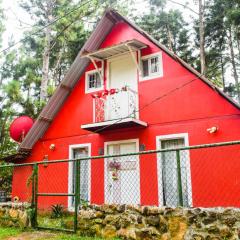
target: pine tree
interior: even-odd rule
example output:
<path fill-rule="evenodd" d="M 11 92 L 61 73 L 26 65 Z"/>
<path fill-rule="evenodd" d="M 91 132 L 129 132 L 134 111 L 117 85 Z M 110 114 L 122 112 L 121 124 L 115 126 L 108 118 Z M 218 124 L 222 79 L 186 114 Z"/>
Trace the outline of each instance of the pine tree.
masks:
<path fill-rule="evenodd" d="M 168 12 L 165 8 L 166 6 L 166 1 L 159 0 L 149 1 L 150 7 L 150 13 L 142 16 L 137 19 L 137 21 L 140 26 L 157 40 L 163 44 L 168 48 L 175 53 L 180 57 L 189 63 L 193 65 L 194 59 L 192 54 L 193 50 L 191 44 L 189 40 L 190 36 L 190 31 L 188 28 L 188 24 L 184 21 L 182 13 L 178 10 L 174 10 L 170 9 Z"/>

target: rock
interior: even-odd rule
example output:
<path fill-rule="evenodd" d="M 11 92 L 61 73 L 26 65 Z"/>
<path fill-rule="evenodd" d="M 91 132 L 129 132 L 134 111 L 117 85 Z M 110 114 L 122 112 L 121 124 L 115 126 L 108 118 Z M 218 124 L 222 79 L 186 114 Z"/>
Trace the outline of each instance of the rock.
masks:
<path fill-rule="evenodd" d="M 169 233 L 165 233 L 161 236 L 161 240 L 170 240 L 171 238 Z"/>
<path fill-rule="evenodd" d="M 95 236 L 101 237 L 102 231 L 101 233 L 102 229 L 101 226 L 102 225 L 97 224 L 93 225 L 90 229 L 90 230 L 93 234 Z"/>
<path fill-rule="evenodd" d="M 79 218 L 78 221 L 78 228 L 81 230 L 86 230 L 90 228 L 91 226 L 90 221 L 85 219 Z"/>
<path fill-rule="evenodd" d="M 159 216 L 150 216 L 145 218 L 145 222 L 149 225 L 155 226 L 159 226 L 160 221 Z"/>
<path fill-rule="evenodd" d="M 24 228 L 28 226 L 29 224 L 29 219 L 26 211 L 22 212 L 24 211 L 19 211 L 19 223 L 20 227 Z"/>
<path fill-rule="evenodd" d="M 224 219 L 226 220 L 221 221 L 229 227 L 233 227 L 233 226 L 237 221 L 238 220 L 234 217 L 230 217 L 228 218 Z"/>
<path fill-rule="evenodd" d="M 159 228 L 158 226 L 160 233 L 166 233 L 168 230 L 168 224 L 166 220 L 163 216 L 160 216 L 159 219 Z"/>
<path fill-rule="evenodd" d="M 132 222 L 131 218 L 127 215 L 121 215 L 121 219 L 120 217 L 119 222 L 121 228 L 125 228 L 129 226 Z"/>
<path fill-rule="evenodd" d="M 141 213 L 146 216 L 147 215 L 149 214 L 149 207 L 146 206 L 141 209 Z"/>
<path fill-rule="evenodd" d="M 10 217 L 15 219 L 18 218 L 19 212 L 18 214 L 18 210 L 11 208 L 9 211 L 9 215 Z"/>
<path fill-rule="evenodd" d="M 180 217 L 171 217 L 168 222 L 168 227 L 171 237 L 172 240 L 182 240 L 187 230 L 187 225 L 186 220 Z"/>
<path fill-rule="evenodd" d="M 84 219 L 92 219 L 96 217 L 95 211 L 90 209 L 89 210 L 85 210 L 81 209 L 79 212 L 79 216 Z"/>
<path fill-rule="evenodd" d="M 203 236 L 198 234 L 194 234 L 193 237 L 193 239 L 191 240 L 204 240 L 204 237 Z"/>
<path fill-rule="evenodd" d="M 225 238 L 229 238 L 233 235 L 232 234 L 229 228 L 225 226 L 226 227 L 221 228 L 220 231 L 220 235 L 221 237 L 227 239 Z"/>
<path fill-rule="evenodd" d="M 137 222 L 138 224 L 143 223 L 143 217 L 139 215 L 138 217 L 137 215 Z"/>
<path fill-rule="evenodd" d="M 109 239 L 114 238 L 117 236 L 116 229 L 114 226 L 110 225 L 106 225 L 104 229 L 103 228 L 101 234 L 103 238 L 111 238 Z"/>
<path fill-rule="evenodd" d="M 97 211 L 96 210 L 95 215 L 96 218 L 100 218 L 104 217 L 104 216 L 103 212 L 99 211 Z"/>
<path fill-rule="evenodd" d="M 123 213 L 125 211 L 126 207 L 126 206 L 124 203 L 123 205 L 119 205 L 117 208 L 117 210 L 119 213 Z"/>
<path fill-rule="evenodd" d="M 136 238 L 135 229 L 133 228 L 128 228 L 126 229 L 122 228 L 117 231 L 117 236 L 125 239 L 131 239 L 135 240 Z"/>
<path fill-rule="evenodd" d="M 98 219 L 94 219 L 94 222 L 98 224 L 102 224 L 103 220 L 100 218 L 96 218 Z"/>
<path fill-rule="evenodd" d="M 212 224 L 212 223 L 216 221 L 216 219 L 215 218 L 207 217 L 206 219 L 205 217 L 202 221 L 203 224 L 206 225 Z"/>
<path fill-rule="evenodd" d="M 136 229 L 135 234 L 136 232 L 136 238 L 137 240 L 146 239 L 161 239 L 161 235 L 155 227 L 150 227 L 146 228 Z"/>
<path fill-rule="evenodd" d="M 163 213 L 163 209 L 162 211 L 159 207 L 149 207 L 148 212 L 148 214 L 153 215 L 160 215 L 158 214 Z"/>
<path fill-rule="evenodd" d="M 114 205 L 104 204 L 100 207 L 100 208 L 102 212 L 109 214 L 115 213 L 114 212 Z"/>
<path fill-rule="evenodd" d="M 130 212 L 141 213 L 141 208 L 138 207 L 140 206 L 132 205 L 126 205 L 126 210 L 124 211 L 129 210 Z"/>
<path fill-rule="evenodd" d="M 220 232 L 219 228 L 215 225 L 213 225 L 207 228 L 207 232 L 211 234 L 219 234 Z"/>
<path fill-rule="evenodd" d="M 136 239 L 138 240 L 147 239 L 145 240 L 149 239 L 152 239 L 152 229 L 150 228 L 141 228 L 143 229 L 138 229 L 135 231 L 136 235 Z"/>
<path fill-rule="evenodd" d="M 204 211 L 201 212 L 197 215 L 202 218 L 207 216 L 207 213 Z"/>
<path fill-rule="evenodd" d="M 120 218 L 120 216 L 118 215 L 106 215 L 106 216 L 103 221 L 103 223 L 102 221 L 103 225 L 105 225 L 109 224 L 114 225 L 119 222 Z"/>

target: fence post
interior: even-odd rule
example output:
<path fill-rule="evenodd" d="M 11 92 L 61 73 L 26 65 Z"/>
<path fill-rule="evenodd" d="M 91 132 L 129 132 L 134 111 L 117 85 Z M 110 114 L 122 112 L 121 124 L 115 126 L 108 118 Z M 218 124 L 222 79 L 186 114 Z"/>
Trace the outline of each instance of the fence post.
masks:
<path fill-rule="evenodd" d="M 183 206 L 183 201 L 182 186 L 181 170 L 181 163 L 180 154 L 180 150 L 176 150 L 177 167 L 177 174 L 178 190 L 178 197 L 179 205 L 182 206 Z"/>
<path fill-rule="evenodd" d="M 32 179 L 32 207 L 33 211 L 32 220 L 32 227 L 35 228 L 37 227 L 37 216 L 38 200 L 37 196 L 38 190 L 38 164 L 36 164 L 38 163 L 34 164 L 33 168 Z"/>
<path fill-rule="evenodd" d="M 75 176 L 75 204 L 74 221 L 74 232 L 78 231 L 77 230 L 78 220 L 78 209 L 80 201 L 80 160 L 74 160 L 76 161 Z"/>

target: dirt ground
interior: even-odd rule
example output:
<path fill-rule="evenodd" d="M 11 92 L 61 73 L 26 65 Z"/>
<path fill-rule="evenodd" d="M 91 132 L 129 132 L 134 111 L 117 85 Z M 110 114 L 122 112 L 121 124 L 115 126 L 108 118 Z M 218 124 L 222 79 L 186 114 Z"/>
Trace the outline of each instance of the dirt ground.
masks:
<path fill-rule="evenodd" d="M 21 233 L 17 236 L 7 237 L 3 239 L 8 240 L 38 240 L 49 239 L 47 240 L 53 239 L 57 236 L 56 234 L 47 232 L 40 232 L 36 231 L 38 232 L 27 232 Z"/>

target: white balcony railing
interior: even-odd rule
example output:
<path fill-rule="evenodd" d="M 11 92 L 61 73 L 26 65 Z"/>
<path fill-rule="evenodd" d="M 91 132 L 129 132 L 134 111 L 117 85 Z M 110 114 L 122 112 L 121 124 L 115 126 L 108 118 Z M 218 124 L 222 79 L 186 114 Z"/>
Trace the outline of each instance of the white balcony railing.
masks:
<path fill-rule="evenodd" d="M 121 89 L 113 89 L 104 91 L 93 95 L 94 107 L 94 122 L 96 123 L 101 122 L 118 119 L 131 118 L 137 118 L 138 100 L 138 96 L 137 92 L 133 90 L 128 87 L 124 87 Z"/>

